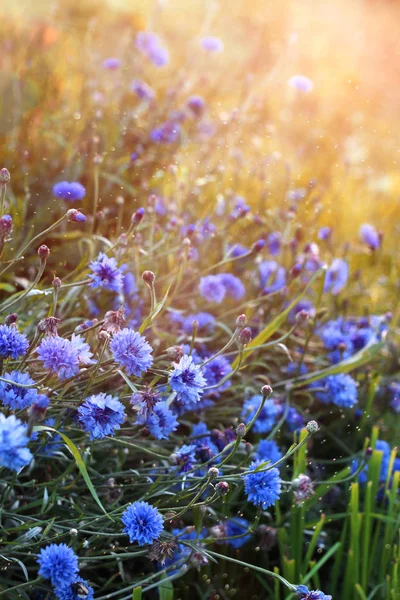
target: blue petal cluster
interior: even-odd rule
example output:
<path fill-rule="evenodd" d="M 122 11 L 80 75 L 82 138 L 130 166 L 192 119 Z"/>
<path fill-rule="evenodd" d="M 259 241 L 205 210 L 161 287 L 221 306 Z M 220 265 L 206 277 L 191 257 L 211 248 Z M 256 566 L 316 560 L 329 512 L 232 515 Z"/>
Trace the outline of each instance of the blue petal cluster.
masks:
<path fill-rule="evenodd" d="M 29 345 L 29 341 L 25 335 L 18 332 L 18 331 L 14 326 L 0 325 L 0 358 L 5 359 L 9 358 L 16 359 L 20 356 L 25 355 Z"/>
<path fill-rule="evenodd" d="M 23 387 L 2 381 L 0 381 L 0 399 L 4 405 L 9 407 L 14 410 L 22 410 L 32 405 L 36 401 L 38 394 L 37 389 L 33 387 Z M 13 371 L 10 373 L 5 373 L 4 378 L 19 384 L 34 386 L 35 382 L 27 373 L 23 373 L 19 371 Z"/>
<path fill-rule="evenodd" d="M 135 330 L 129 328 L 125 328 L 114 335 L 110 348 L 116 362 L 125 368 L 127 373 L 139 377 L 150 368 L 153 362 L 153 358 L 151 355 L 152 349 L 145 337 Z"/>
<path fill-rule="evenodd" d="M 60 198 L 64 200 L 73 201 L 81 200 L 85 197 L 86 191 L 84 187 L 78 182 L 72 182 L 64 181 L 54 185 L 53 190 L 54 196 Z"/>
<path fill-rule="evenodd" d="M 251 538 L 251 534 L 247 532 L 249 528 L 249 522 L 245 519 L 238 517 L 228 519 L 223 523 L 224 532 L 226 537 L 235 538 L 237 539 L 230 539 L 224 541 L 231 546 L 236 549 L 240 548 L 248 542 Z"/>
<path fill-rule="evenodd" d="M 202 369 L 203 374 L 207 382 L 207 386 L 217 386 L 208 391 L 214 395 L 219 396 L 220 393 L 230 387 L 231 383 L 229 379 L 220 385 L 218 385 L 222 380 L 232 372 L 232 368 L 230 363 L 227 358 L 221 355 L 213 359 L 205 365 Z"/>
<path fill-rule="evenodd" d="M 148 59 L 157 67 L 161 67 L 167 65 L 169 61 L 169 54 L 166 48 L 162 46 L 161 40 L 158 35 L 152 32 L 140 31 L 136 37 L 136 46 L 141 53 L 147 56 Z"/>
<path fill-rule="evenodd" d="M 136 541 L 140 547 L 146 544 L 151 544 L 154 540 L 158 539 L 164 527 L 162 516 L 157 509 L 146 502 L 142 501 L 137 501 L 130 505 L 124 512 L 121 519 L 125 527 L 123 530 L 129 537 L 131 543 Z"/>
<path fill-rule="evenodd" d="M 58 336 L 48 336 L 43 339 L 37 349 L 37 352 L 45 368 L 57 375 L 60 380 L 67 379 L 76 375 L 79 373 L 79 362 L 78 351 L 74 344 L 69 340 Z"/>
<path fill-rule="evenodd" d="M 115 430 L 119 429 L 125 418 L 125 410 L 123 404 L 115 397 L 101 393 L 86 398 L 77 411 L 78 415 L 78 419 L 84 430 L 90 434 L 91 441 L 114 435 Z"/>
<path fill-rule="evenodd" d="M 380 239 L 379 235 L 376 230 L 372 225 L 368 224 L 363 224 L 360 228 L 360 235 L 361 241 L 367 245 L 373 250 L 379 249 L 380 244 Z"/>
<path fill-rule="evenodd" d="M 78 560 L 72 548 L 63 543 L 59 544 L 51 544 L 40 551 L 37 561 L 40 567 L 37 573 L 46 579 L 49 579 L 55 588 L 74 582 L 78 571 Z"/>
<path fill-rule="evenodd" d="M 271 399 L 267 399 L 257 418 L 257 419 L 253 426 L 253 431 L 257 433 L 269 433 L 275 424 L 280 414 L 281 410 L 279 406 Z M 257 411 L 263 399 L 262 395 L 254 395 L 245 401 L 241 414 L 241 418 L 245 423 L 249 423 L 253 418 Z"/>
<path fill-rule="evenodd" d="M 286 273 L 284 267 L 280 266 L 276 261 L 268 260 L 259 263 L 260 284 L 266 294 L 276 292 L 284 288 L 286 284 Z"/>
<path fill-rule="evenodd" d="M 323 591 L 318 590 L 314 591 L 310 591 L 305 585 L 298 585 L 295 593 L 300 600 L 332 600 L 332 595 L 325 595 Z"/>
<path fill-rule="evenodd" d="M 257 449 L 255 455 L 256 459 L 263 462 L 270 461 L 271 465 L 275 463 L 282 458 L 283 454 L 274 440 L 260 440 L 258 444 Z"/>
<path fill-rule="evenodd" d="M 357 385 L 353 378 L 349 375 L 341 373 L 337 375 L 331 375 L 316 382 L 313 386 L 323 387 L 324 391 L 315 392 L 317 399 L 325 403 L 332 403 L 339 407 L 350 408 L 354 406 L 358 401 Z"/>
<path fill-rule="evenodd" d="M 337 295 L 346 285 L 348 280 L 349 274 L 349 270 L 348 263 L 342 259 L 338 258 L 333 261 L 331 265 L 328 269 L 326 273 L 324 285 L 324 293 L 330 292 L 334 295 Z"/>
<path fill-rule="evenodd" d="M 272 505 L 279 499 L 281 492 L 281 480 L 278 468 L 273 468 L 269 470 L 251 473 L 243 476 L 244 482 L 244 489 L 248 500 L 257 506 L 260 505 L 264 509 L 265 509 Z M 256 460 L 250 464 L 249 469 L 254 471 L 256 468 L 263 464 L 263 460 Z"/>
<path fill-rule="evenodd" d="M 158 439 L 167 439 L 172 432 L 176 430 L 178 426 L 178 422 L 175 415 L 168 406 L 166 402 L 158 402 L 147 416 L 138 414 L 137 423 L 144 425 L 149 429 L 151 435 Z"/>
<path fill-rule="evenodd" d="M 72 583 L 67 583 L 57 587 L 55 590 L 55 593 L 58 600 L 94 600 L 94 591 L 87 581 L 80 577 L 76 577 Z M 85 595 L 83 597 L 81 591 L 84 590 Z M 78 586 L 79 582 L 83 587 Z"/>
<path fill-rule="evenodd" d="M 246 293 L 245 287 L 239 278 L 230 273 L 223 273 L 216 275 L 209 275 L 201 278 L 200 281 L 199 289 L 201 296 L 205 298 L 208 302 L 214 302 L 218 304 L 222 303 L 226 296 L 228 296 L 236 300 L 240 300 Z"/>
<path fill-rule="evenodd" d="M 123 270 L 117 266 L 117 262 L 115 258 L 109 257 L 103 253 L 100 252 L 96 260 L 91 261 L 89 266 L 92 271 L 91 280 L 91 288 L 101 288 L 110 290 L 119 293 L 122 287 Z"/>
<path fill-rule="evenodd" d="M 169 383 L 173 391 L 177 392 L 177 401 L 186 407 L 194 405 L 199 401 L 203 392 L 203 389 L 206 385 L 206 381 L 200 370 L 199 366 L 195 364 L 191 356 L 184 355 L 179 362 L 174 365 L 174 368 L 169 377 Z"/>
<path fill-rule="evenodd" d="M 29 441 L 27 434 L 27 425 L 23 423 L 13 415 L 7 417 L 0 413 L 0 466 L 6 467 L 12 470 L 18 471 L 24 466 L 29 463 L 32 458 L 30 450 L 26 447 Z"/>

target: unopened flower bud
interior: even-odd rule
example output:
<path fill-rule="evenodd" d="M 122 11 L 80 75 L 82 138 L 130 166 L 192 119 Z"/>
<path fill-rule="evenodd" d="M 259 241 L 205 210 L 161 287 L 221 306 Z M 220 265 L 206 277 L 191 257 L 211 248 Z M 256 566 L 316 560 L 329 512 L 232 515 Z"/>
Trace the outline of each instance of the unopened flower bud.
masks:
<path fill-rule="evenodd" d="M 246 434 L 246 429 L 247 431 L 246 425 L 243 423 L 241 423 L 237 426 L 236 431 L 236 435 L 241 438 Z"/>
<path fill-rule="evenodd" d="M 301 324 L 309 320 L 310 316 L 310 312 L 304 309 L 302 310 L 300 310 L 296 315 L 295 320 L 297 324 Z"/>
<path fill-rule="evenodd" d="M 312 420 L 313 421 L 308 422 L 306 426 L 307 432 L 310 433 L 314 433 L 318 431 L 319 429 L 318 423 L 316 421 Z"/>
<path fill-rule="evenodd" d="M 74 528 L 71 528 L 69 533 L 72 537 L 76 537 L 78 534 L 78 530 Z"/>
<path fill-rule="evenodd" d="M 247 454 L 251 454 L 253 451 L 253 445 L 251 443 L 247 442 L 246 442 L 245 446 L 245 450 Z"/>
<path fill-rule="evenodd" d="M 10 174 L 7 168 L 2 168 L 0 171 L 0 183 L 4 185 L 4 184 L 8 184 L 10 180 Z"/>
<path fill-rule="evenodd" d="M 111 337 L 109 333 L 103 329 L 99 332 L 98 337 L 99 341 L 106 343 L 110 340 L 110 336 Z"/>
<path fill-rule="evenodd" d="M 44 262 L 46 261 L 50 254 L 50 249 L 45 245 L 41 245 L 38 249 L 38 254 L 39 256 L 41 261 Z"/>
<path fill-rule="evenodd" d="M 211 467 L 208 471 L 208 478 L 210 479 L 214 479 L 219 476 L 219 472 L 218 468 L 214 467 Z"/>
<path fill-rule="evenodd" d="M 248 345 L 250 342 L 252 338 L 252 333 L 250 329 L 251 328 L 245 327 L 240 333 L 238 339 L 240 344 L 244 346 Z"/>
<path fill-rule="evenodd" d="M 266 243 L 264 239 L 259 239 L 253 244 L 252 249 L 253 252 L 256 253 L 260 252 L 264 247 L 265 247 Z"/>
<path fill-rule="evenodd" d="M 145 212 L 145 209 L 143 208 L 139 208 L 133 215 L 131 219 L 131 222 L 134 224 L 139 224 L 142 220 L 144 216 Z"/>
<path fill-rule="evenodd" d="M 215 488 L 217 492 L 220 496 L 224 496 L 228 494 L 229 490 L 229 484 L 226 482 L 218 482 L 215 487 Z"/>
<path fill-rule="evenodd" d="M 373 449 L 371 447 L 367 447 L 365 451 L 365 455 L 368 457 L 372 456 L 373 452 Z"/>
<path fill-rule="evenodd" d="M 302 266 L 300 263 L 296 263 L 292 268 L 290 272 L 290 274 L 291 278 L 295 278 L 299 276 L 302 270 Z"/>
<path fill-rule="evenodd" d="M 13 224 L 12 219 L 10 215 L 3 215 L 0 219 L 0 236 L 4 238 L 7 235 L 11 232 Z"/>
<path fill-rule="evenodd" d="M 155 276 L 153 272 L 148 270 L 149 271 L 144 271 L 142 274 L 142 278 L 145 283 L 150 287 L 154 284 L 155 278 Z"/>
<path fill-rule="evenodd" d="M 57 290 L 61 288 L 62 282 L 60 278 L 58 277 L 54 277 L 52 284 L 53 288 Z"/>
<path fill-rule="evenodd" d="M 182 347 L 177 345 L 173 346 L 166 349 L 166 353 L 167 355 L 172 361 L 177 362 L 184 356 L 184 351 Z"/>
<path fill-rule="evenodd" d="M 43 394 L 38 394 L 35 401 L 32 405 L 29 410 L 30 417 L 34 423 L 43 419 L 47 411 L 48 405 L 49 407 L 50 402 L 47 396 Z"/>
<path fill-rule="evenodd" d="M 269 397 L 272 395 L 273 391 L 272 387 L 268 385 L 263 385 L 261 389 L 261 394 L 262 392 L 263 397 Z"/>
<path fill-rule="evenodd" d="M 16 323 L 18 319 L 18 315 L 15 313 L 10 313 L 12 314 L 7 315 L 5 319 L 5 324 L 8 325 L 8 326 Z"/>
<path fill-rule="evenodd" d="M 238 316 L 236 320 L 236 326 L 242 328 L 246 327 L 247 319 L 245 314 L 242 314 Z"/>
<path fill-rule="evenodd" d="M 78 223 L 86 221 L 86 217 L 83 213 L 76 209 L 71 209 L 67 211 L 68 222 L 74 222 Z"/>

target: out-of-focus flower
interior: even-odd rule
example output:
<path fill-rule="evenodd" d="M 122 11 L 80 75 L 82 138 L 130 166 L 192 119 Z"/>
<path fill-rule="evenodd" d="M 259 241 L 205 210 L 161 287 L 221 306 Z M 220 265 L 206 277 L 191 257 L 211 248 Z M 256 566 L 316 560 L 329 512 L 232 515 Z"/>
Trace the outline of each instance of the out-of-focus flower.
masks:
<path fill-rule="evenodd" d="M 206 36 L 201 39 L 201 44 L 204 50 L 211 52 L 217 53 L 218 52 L 222 52 L 224 48 L 224 45 L 221 39 L 217 37 L 211 36 Z"/>
<path fill-rule="evenodd" d="M 311 92 L 313 88 L 313 83 L 308 77 L 298 74 L 291 77 L 288 81 L 288 85 L 292 88 L 299 92 L 306 93 Z"/>
<path fill-rule="evenodd" d="M 14 385 L 0 380 L 0 399 L 4 405 L 16 410 L 22 410 L 32 405 L 35 401 L 38 395 L 37 389 L 33 387 L 22 387 L 19 385 Z M 16 383 L 17 384 L 22 384 L 25 386 L 34 386 L 35 383 L 28 373 L 23 373 L 19 371 L 13 371 L 10 373 L 5 373 L 4 378 Z"/>
<path fill-rule="evenodd" d="M 349 275 L 349 271 L 348 264 L 345 260 L 339 258 L 334 260 L 329 268 L 326 273 L 324 285 L 324 292 L 330 292 L 336 296 L 346 285 L 348 280 Z"/>
<path fill-rule="evenodd" d="M 63 181 L 58 183 L 53 186 L 53 192 L 54 196 L 68 201 L 74 201 L 81 200 L 86 196 L 86 191 L 84 187 L 78 182 L 73 182 Z"/>
<path fill-rule="evenodd" d="M 27 425 L 23 423 L 13 415 L 7 417 L 0 413 L 0 466 L 8 468 L 12 470 L 18 471 L 24 466 L 29 463 L 32 458 L 30 450 L 26 447 L 29 441 L 27 434 Z"/>
<path fill-rule="evenodd" d="M 368 224 L 363 224 L 360 228 L 360 235 L 361 241 L 368 245 L 372 250 L 378 249 L 380 245 L 380 238 L 378 233 L 372 225 Z"/>

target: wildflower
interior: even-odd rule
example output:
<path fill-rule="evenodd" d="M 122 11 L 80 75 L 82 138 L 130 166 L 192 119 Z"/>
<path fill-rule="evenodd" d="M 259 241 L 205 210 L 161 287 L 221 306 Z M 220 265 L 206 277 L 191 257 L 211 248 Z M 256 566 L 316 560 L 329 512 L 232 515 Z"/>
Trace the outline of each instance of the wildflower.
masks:
<path fill-rule="evenodd" d="M 53 316 L 50 316 L 39 321 L 38 326 L 38 331 L 45 334 L 54 335 L 58 335 L 58 328 L 61 324 L 61 320 Z"/>
<path fill-rule="evenodd" d="M 207 51 L 216 53 L 221 52 L 223 51 L 224 47 L 222 40 L 216 37 L 212 36 L 206 36 L 202 38 L 201 43 L 203 49 Z"/>
<path fill-rule="evenodd" d="M 368 245 L 371 250 L 375 250 L 379 248 L 380 244 L 380 239 L 379 235 L 376 230 L 372 225 L 368 224 L 363 224 L 360 228 L 360 235 L 361 241 Z"/>
<path fill-rule="evenodd" d="M 342 373 L 337 375 L 331 375 L 315 383 L 314 385 L 319 387 L 323 386 L 324 390 L 316 393 L 317 399 L 325 403 L 334 403 L 336 406 L 348 408 L 352 407 L 357 403 L 358 399 L 357 386 L 355 380 L 350 376 Z"/>
<path fill-rule="evenodd" d="M 317 422 L 313 420 L 307 423 L 306 428 L 308 433 L 315 433 L 319 430 L 319 426 Z"/>
<path fill-rule="evenodd" d="M 277 232 L 271 232 L 269 235 L 267 240 L 269 253 L 274 256 L 275 255 L 279 254 L 281 246 L 281 234 Z"/>
<path fill-rule="evenodd" d="M 299 585 L 296 589 L 296 594 L 300 600 L 332 600 L 332 596 L 326 595 L 321 591 L 318 590 L 314 591 L 309 591 L 305 585 Z"/>
<path fill-rule="evenodd" d="M 43 394 L 38 394 L 35 398 L 34 402 L 31 407 L 30 412 L 31 417 L 35 421 L 41 420 L 45 415 L 50 402 L 47 396 Z"/>
<path fill-rule="evenodd" d="M 53 456 L 62 449 L 63 443 L 62 437 L 59 433 L 51 432 L 51 436 L 49 439 L 48 432 L 45 438 L 45 442 L 39 447 L 38 452 L 48 457 L 52 457 Z M 56 421 L 55 417 L 50 417 L 44 421 L 44 425 L 54 428 Z M 31 439 L 33 439 L 33 433 Z"/>
<path fill-rule="evenodd" d="M 288 81 L 288 85 L 294 89 L 300 92 L 305 93 L 311 92 L 313 88 L 313 83 L 310 79 L 303 75 L 299 74 L 291 77 Z"/>
<path fill-rule="evenodd" d="M 273 427 L 277 420 L 280 413 L 280 410 L 273 400 L 266 400 L 253 426 L 254 433 L 268 433 Z M 262 401 L 262 395 L 254 395 L 245 401 L 241 414 L 241 418 L 247 423 L 251 422 L 257 411 Z"/>
<path fill-rule="evenodd" d="M 108 70 L 116 70 L 120 67 L 121 63 L 120 59 L 114 58 L 109 58 L 104 60 L 102 64 L 103 68 L 104 68 Z"/>
<path fill-rule="evenodd" d="M 0 184 L 5 185 L 10 182 L 10 173 L 7 168 L 3 167 L 0 171 Z"/>
<path fill-rule="evenodd" d="M 182 329 L 186 334 L 191 334 L 193 330 L 193 326 L 194 322 L 197 322 L 197 331 L 212 332 L 215 327 L 215 317 L 211 314 L 207 312 L 199 312 L 194 314 L 183 317 L 179 319 L 182 325 Z"/>
<path fill-rule="evenodd" d="M 123 530 L 129 537 L 131 543 L 137 541 L 139 546 L 153 543 L 160 535 L 163 528 L 163 518 L 157 509 L 146 502 L 142 501 L 137 501 L 130 505 L 124 512 L 121 519 L 125 526 Z"/>
<path fill-rule="evenodd" d="M 176 419 L 175 414 L 171 411 L 166 402 L 158 402 L 146 417 L 142 414 L 138 414 L 137 421 L 139 423 L 146 426 L 149 430 L 151 435 L 157 439 L 167 439 L 170 433 L 171 433 L 177 429 L 178 423 Z"/>
<path fill-rule="evenodd" d="M 13 415 L 7 417 L 0 413 L 0 466 L 6 467 L 12 470 L 19 471 L 25 465 L 29 463 L 32 457 L 30 450 L 26 447 L 29 441 L 27 434 L 27 426 Z"/>
<path fill-rule="evenodd" d="M 231 546 L 236 549 L 240 548 L 248 542 L 251 538 L 251 534 L 248 532 L 249 528 L 249 524 L 247 520 L 239 517 L 233 517 L 235 518 L 227 519 L 223 524 L 223 533 L 225 537 L 234 539 L 228 539 L 223 541 Z"/>
<path fill-rule="evenodd" d="M 205 109 L 205 103 L 204 99 L 200 96 L 196 95 L 192 95 L 194 96 L 189 97 L 187 101 L 187 105 L 190 110 L 193 114 L 193 115 L 197 117 L 201 117 Z"/>
<path fill-rule="evenodd" d="M 225 273 L 219 275 L 220 280 L 225 288 L 227 295 L 237 300 L 242 299 L 246 292 L 245 288 L 243 284 L 239 278 L 229 273 Z"/>
<path fill-rule="evenodd" d="M 87 581 L 77 576 L 72 583 L 66 583 L 60 586 L 56 587 L 55 592 L 56 596 L 58 600 L 94 600 L 94 591 Z"/>
<path fill-rule="evenodd" d="M 179 467 L 180 473 L 186 473 L 192 470 L 195 459 L 196 445 L 192 444 L 188 445 L 184 445 L 178 450 L 174 453 L 173 458 L 175 462 Z"/>
<path fill-rule="evenodd" d="M 227 256 L 232 256 L 230 257 L 238 258 L 248 253 L 248 248 L 242 245 L 237 243 L 230 246 L 228 248 Z"/>
<path fill-rule="evenodd" d="M 84 187 L 78 182 L 73 182 L 63 181 L 58 183 L 53 186 L 53 192 L 54 196 L 60 198 L 64 200 L 73 201 L 81 200 L 86 196 L 86 191 Z"/>
<path fill-rule="evenodd" d="M 207 383 L 201 372 L 199 367 L 193 362 L 193 358 L 190 356 L 184 355 L 179 362 L 174 364 L 174 368 L 169 377 L 169 383 L 173 391 L 177 392 L 177 399 L 180 404 L 185 405 L 193 405 L 200 401 L 203 390 Z"/>
<path fill-rule="evenodd" d="M 117 261 L 113 258 L 109 258 L 105 254 L 100 252 L 96 260 L 91 261 L 89 266 L 93 273 L 91 277 L 92 280 L 90 284 L 92 288 L 102 288 L 117 292 L 121 291 L 123 274 L 121 268 L 117 266 Z"/>
<path fill-rule="evenodd" d="M 267 294 L 281 290 L 286 284 L 286 274 L 284 268 L 274 261 L 267 260 L 260 263 L 259 265 L 260 283 L 262 288 L 264 288 L 264 292 Z"/>
<path fill-rule="evenodd" d="M 152 349 L 143 335 L 133 329 L 125 328 L 114 335 L 110 348 L 117 363 L 125 367 L 127 374 L 139 377 L 150 368 L 153 362 L 153 358 L 151 355 Z"/>
<path fill-rule="evenodd" d="M 124 309 L 123 308 L 116 311 L 107 311 L 104 317 L 104 323 L 101 329 L 107 332 L 114 334 L 120 331 L 123 327 L 126 321 Z M 126 275 L 123 279 L 125 280 Z"/>
<path fill-rule="evenodd" d="M 141 53 L 147 56 L 148 59 L 157 67 L 161 67 L 167 65 L 169 61 L 169 54 L 166 48 L 163 47 L 160 39 L 155 33 L 151 32 L 139 31 L 136 37 L 136 46 Z"/>
<path fill-rule="evenodd" d="M 218 304 L 221 304 L 225 297 L 227 290 L 219 275 L 210 275 L 200 278 L 200 288 L 199 286 L 200 295 L 204 298 L 209 302 L 214 302 Z"/>
<path fill-rule="evenodd" d="M 155 128 L 151 132 L 150 137 L 153 142 L 161 144 L 171 144 L 179 140 L 180 134 L 180 126 L 178 122 L 172 121 L 168 121 Z"/>
<path fill-rule="evenodd" d="M 23 334 L 19 333 L 15 327 L 6 325 L 0 325 L 0 359 L 10 358 L 15 359 L 26 354 L 29 344 L 27 337 Z"/>
<path fill-rule="evenodd" d="M 54 587 L 60 587 L 66 584 L 72 583 L 75 579 L 78 572 L 78 560 L 72 548 L 69 548 L 65 543 L 59 544 L 51 544 L 40 551 L 37 561 L 40 566 L 38 574 L 47 579 L 49 579 Z"/>
<path fill-rule="evenodd" d="M 4 214 L 0 219 L 0 237 L 4 239 L 5 237 L 11 233 L 13 225 L 12 218 L 10 215 Z"/>
<path fill-rule="evenodd" d="M 281 480 L 278 468 L 273 468 L 267 471 L 261 471 L 248 474 L 242 476 L 244 480 L 244 487 L 247 499 L 255 505 L 260 505 L 264 510 L 275 503 L 275 501 L 279 499 L 281 492 Z M 258 467 L 263 464 L 263 461 L 257 460 L 250 463 L 249 470 L 253 471 Z"/>
<path fill-rule="evenodd" d="M 89 344 L 85 342 L 83 336 L 79 335 L 72 334 L 70 341 L 71 345 L 75 349 L 77 353 L 78 361 L 80 364 L 87 365 L 94 364 L 95 360 L 92 360 L 93 353 L 91 352 Z"/>
<path fill-rule="evenodd" d="M 330 292 L 336 296 L 345 286 L 347 284 L 349 273 L 348 263 L 344 260 L 339 258 L 333 261 L 332 264 L 327 271 L 324 284 L 324 292 Z"/>
<path fill-rule="evenodd" d="M 297 478 L 292 481 L 292 485 L 294 492 L 294 500 L 296 504 L 301 505 L 304 501 L 309 499 L 314 493 L 314 487 L 313 483 L 309 477 L 304 474 L 300 474 Z"/>
<path fill-rule="evenodd" d="M 257 448 L 256 455 L 256 459 L 260 460 L 263 462 L 269 461 L 271 465 L 276 463 L 281 459 L 283 455 L 278 446 L 274 440 L 260 440 Z"/>
<path fill-rule="evenodd" d="M 2 381 L 0 381 L 0 399 L 4 405 L 16 410 L 22 410 L 32 405 L 35 401 L 38 395 L 36 388 L 32 387 L 23 387 Z M 25 386 L 34 386 L 35 382 L 27 373 L 23 373 L 19 371 L 13 371 L 10 373 L 5 373 L 4 378 L 14 382 L 17 384 L 22 384 Z"/>
<path fill-rule="evenodd" d="M 145 82 L 137 79 L 132 82 L 131 86 L 131 90 L 142 100 L 150 101 L 155 98 L 155 93 L 152 87 Z"/>
<path fill-rule="evenodd" d="M 173 557 L 175 551 L 177 547 L 177 543 L 175 539 L 160 542 L 159 540 L 155 540 L 150 548 L 148 553 L 148 557 L 153 561 L 158 562 L 162 567 L 168 559 L 169 562 Z"/>
<path fill-rule="evenodd" d="M 227 358 L 223 356 L 217 356 L 205 365 L 202 371 L 207 382 L 207 386 L 213 386 L 213 390 L 209 390 L 214 394 L 218 394 L 230 387 L 231 383 L 229 379 L 223 383 L 219 384 L 224 378 L 232 372 L 232 368 Z"/>
<path fill-rule="evenodd" d="M 304 426 L 304 419 L 302 415 L 294 408 L 290 407 L 287 413 L 286 418 L 286 422 L 290 432 L 296 431 L 302 429 Z"/>
<path fill-rule="evenodd" d="M 67 213 L 68 219 L 68 221 L 72 222 L 76 222 L 78 223 L 86 221 L 86 217 L 83 213 L 78 210 L 74 209 L 70 209 Z"/>
<path fill-rule="evenodd" d="M 45 368 L 50 370 L 54 374 L 61 380 L 67 379 L 79 373 L 79 364 L 78 351 L 74 345 L 67 339 L 56 336 L 48 336 L 42 340 L 37 349 L 37 353 L 42 361 Z"/>
<path fill-rule="evenodd" d="M 228 483 L 224 481 L 220 482 L 218 482 L 215 487 L 216 492 L 221 496 L 226 496 L 229 492 L 230 488 Z"/>
<path fill-rule="evenodd" d="M 78 407 L 78 420 L 86 432 L 90 433 L 90 437 L 91 441 L 114 435 L 115 430 L 120 428 L 125 419 L 125 413 L 123 404 L 115 397 L 101 393 L 89 397 Z"/>
<path fill-rule="evenodd" d="M 325 240 L 323 241 L 329 240 L 332 234 L 332 228 L 328 226 L 323 226 L 325 227 L 321 227 L 318 232 L 318 238 L 321 240 Z"/>

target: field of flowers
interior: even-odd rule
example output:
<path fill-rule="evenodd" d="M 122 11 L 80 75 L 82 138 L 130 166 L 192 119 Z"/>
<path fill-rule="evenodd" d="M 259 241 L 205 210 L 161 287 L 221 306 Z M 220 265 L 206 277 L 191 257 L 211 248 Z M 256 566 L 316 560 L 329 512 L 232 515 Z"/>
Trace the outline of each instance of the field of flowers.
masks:
<path fill-rule="evenodd" d="M 398 166 L 400 45 L 394 24 L 400 19 L 398 3 L 331 0 L 245 3 L 240 0 L 150 0 L 129 3 L 61 0 L 0 7 L 0 98 L 0 592 L 0 600 L 230 600 L 400 600 L 400 353 L 399 252 L 400 178 Z"/>

